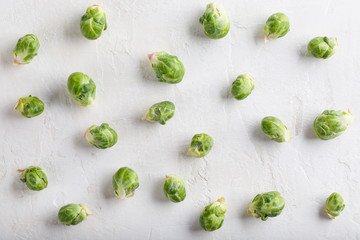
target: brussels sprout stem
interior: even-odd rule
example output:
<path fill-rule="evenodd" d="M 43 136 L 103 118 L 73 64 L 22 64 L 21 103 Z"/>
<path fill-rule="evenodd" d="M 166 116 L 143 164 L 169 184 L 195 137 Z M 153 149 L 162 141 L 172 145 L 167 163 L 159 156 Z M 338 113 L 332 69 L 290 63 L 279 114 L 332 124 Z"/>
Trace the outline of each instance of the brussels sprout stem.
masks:
<path fill-rule="evenodd" d="M 222 197 L 216 201 L 220 202 L 221 204 L 225 204 L 225 199 Z"/>
<path fill-rule="evenodd" d="M 93 215 L 93 214 L 87 207 L 82 204 L 79 205 L 83 208 L 87 215 Z"/>
<path fill-rule="evenodd" d="M 19 100 L 16 105 L 15 104 L 14 110 L 18 110 L 17 109 L 21 103 L 22 99 L 19 99 Z"/>
<path fill-rule="evenodd" d="M 291 132 L 287 129 L 285 133 L 285 142 L 290 142 L 291 140 Z"/>
<path fill-rule="evenodd" d="M 23 172 L 27 169 L 18 169 L 17 171 L 22 173 Z"/>

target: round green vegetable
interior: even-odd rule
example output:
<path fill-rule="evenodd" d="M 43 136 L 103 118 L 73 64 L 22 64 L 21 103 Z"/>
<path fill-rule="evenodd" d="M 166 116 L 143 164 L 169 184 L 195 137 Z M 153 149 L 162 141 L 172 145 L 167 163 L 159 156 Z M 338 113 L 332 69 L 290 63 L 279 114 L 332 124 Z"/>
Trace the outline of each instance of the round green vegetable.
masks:
<path fill-rule="evenodd" d="M 264 27 L 264 30 L 265 40 L 276 39 L 284 36 L 288 33 L 290 29 L 290 25 L 288 17 L 285 14 L 281 13 L 275 13 L 269 17 Z"/>
<path fill-rule="evenodd" d="M 34 96 L 29 95 L 29 97 L 20 98 L 18 102 L 14 108 L 16 110 L 22 115 L 28 118 L 34 117 L 40 115 L 44 110 L 44 103 L 38 98 Z"/>
<path fill-rule="evenodd" d="M 220 198 L 215 202 L 205 207 L 203 211 L 200 216 L 199 222 L 201 227 L 206 231 L 214 231 L 220 228 L 222 225 L 224 221 L 225 215 L 227 209 L 226 208 L 225 200 L 224 198 Z"/>
<path fill-rule="evenodd" d="M 31 190 L 38 191 L 42 190 L 47 187 L 48 183 L 47 177 L 46 175 L 40 167 L 32 166 L 22 170 L 19 169 L 18 171 L 21 172 L 21 178 L 20 180 L 25 183 L 27 187 Z"/>
<path fill-rule="evenodd" d="M 255 86 L 254 84 L 254 80 L 250 75 L 246 74 L 244 75 L 242 75 L 238 76 L 236 80 L 232 83 L 232 87 L 231 92 L 234 98 L 238 100 L 240 100 L 244 99 L 251 94 L 251 93 Z"/>
<path fill-rule="evenodd" d="M 131 197 L 135 194 L 135 190 L 139 187 L 139 182 L 137 173 L 133 170 L 127 167 L 122 167 L 124 168 L 121 168 L 114 174 L 112 182 L 113 187 L 115 196 L 120 199 L 125 199 Z"/>
<path fill-rule="evenodd" d="M 219 4 L 213 3 L 209 3 L 211 4 L 208 4 L 204 13 L 200 19 L 199 20 L 200 24 L 202 24 L 206 35 L 207 36 L 212 39 L 219 39 L 224 37 L 228 34 L 230 27 L 230 21 L 229 17 L 222 6 Z"/>
<path fill-rule="evenodd" d="M 153 105 L 148 109 L 143 117 L 143 120 L 147 120 L 151 122 L 158 122 L 162 125 L 163 125 L 167 122 L 166 121 L 172 118 L 175 112 L 175 104 L 169 101 L 162 101 L 164 102 L 160 102 Z"/>
<path fill-rule="evenodd" d="M 214 143 L 212 138 L 208 135 L 204 133 L 199 133 L 201 134 L 196 134 L 194 135 L 190 144 L 190 147 L 188 151 L 188 154 L 193 156 L 199 158 L 206 156 L 210 151 L 212 148 Z"/>
<path fill-rule="evenodd" d="M 108 123 L 104 123 L 99 126 L 95 125 L 93 125 L 87 129 L 84 136 L 87 141 L 92 145 L 98 148 L 103 149 L 109 148 L 115 145 L 117 141 L 118 136 L 114 129 L 110 128 Z"/>
<path fill-rule="evenodd" d="M 170 55 L 167 53 L 163 51 L 164 52 L 155 52 L 151 54 L 148 55 L 148 57 L 152 66 L 152 68 L 157 77 L 160 82 L 163 82 L 171 84 L 175 84 L 181 82 L 183 78 L 185 73 L 185 69 L 181 61 L 175 56 Z"/>
<path fill-rule="evenodd" d="M 68 90 L 73 99 L 81 106 L 85 107 L 93 105 L 94 99 L 95 101 L 96 91 L 96 86 L 94 82 L 90 77 L 85 74 L 78 72 L 74 72 L 76 73 L 73 73 L 69 76 L 67 84 Z"/>
<path fill-rule="evenodd" d="M 163 189 L 164 191 L 165 196 L 171 201 L 176 203 L 180 202 L 184 200 L 186 196 L 186 192 L 185 185 L 182 179 L 179 177 L 175 175 L 168 175 L 165 180 Z"/>
<path fill-rule="evenodd" d="M 254 198 L 248 209 L 248 215 L 252 215 L 256 218 L 261 218 L 261 220 L 265 221 L 270 217 L 275 217 L 281 214 L 281 212 L 283 209 L 285 205 L 285 201 L 284 200 L 278 192 L 274 191 L 270 192 L 259 194 Z"/>
<path fill-rule="evenodd" d="M 350 112 L 331 110 L 326 110 L 314 120 L 314 124 L 313 128 L 315 133 L 320 139 L 325 140 L 329 140 L 339 136 L 346 130 L 348 126 L 352 124 L 354 118 L 352 114 Z"/>
<path fill-rule="evenodd" d="M 307 47 L 308 51 L 308 53 L 312 56 L 316 58 L 319 58 L 326 59 L 332 56 L 337 51 L 338 45 L 337 38 L 331 37 L 316 37 L 310 41 Z"/>
<path fill-rule="evenodd" d="M 34 35 L 32 34 L 28 34 L 23 37 L 19 39 L 13 51 L 14 65 L 18 65 L 29 64 L 33 58 L 37 55 L 40 45 L 38 38 Z"/>
<path fill-rule="evenodd" d="M 275 141 L 280 143 L 283 142 L 290 142 L 291 138 L 291 134 L 289 129 L 277 118 L 275 117 L 270 116 L 263 118 L 263 119 L 261 123 L 262 130 L 266 136 Z"/>
<path fill-rule="evenodd" d="M 76 225 L 85 220 L 88 215 L 92 215 L 92 214 L 84 205 L 80 204 L 69 204 L 65 206 L 64 206 L 59 210 L 58 215 L 58 220 L 62 223 L 68 226 L 71 225 Z"/>
<path fill-rule="evenodd" d="M 90 7 L 88 7 L 86 12 L 82 17 L 80 23 L 80 27 L 82 35 L 88 39 L 93 40 L 95 40 L 101 36 L 103 31 L 107 30 L 107 25 L 106 16 L 102 5 L 94 5 Z"/>
<path fill-rule="evenodd" d="M 331 219 L 335 219 L 335 217 L 339 216 L 340 213 L 344 210 L 345 206 L 344 202 L 343 204 L 343 199 L 339 193 L 334 192 L 327 198 L 326 203 L 324 209 L 328 215 Z"/>

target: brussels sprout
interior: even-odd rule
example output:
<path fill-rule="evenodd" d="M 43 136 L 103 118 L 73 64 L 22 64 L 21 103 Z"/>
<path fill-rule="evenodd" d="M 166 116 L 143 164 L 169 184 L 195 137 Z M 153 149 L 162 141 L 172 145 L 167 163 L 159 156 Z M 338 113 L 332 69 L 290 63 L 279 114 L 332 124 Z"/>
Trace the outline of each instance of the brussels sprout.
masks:
<path fill-rule="evenodd" d="M 209 3 L 211 4 L 208 4 L 204 13 L 200 19 L 199 20 L 200 24 L 202 24 L 204 29 L 204 32 L 209 38 L 214 39 L 219 39 L 225 37 L 229 31 L 230 27 L 230 22 L 229 17 L 222 6 L 219 4 L 213 3 Z"/>
<path fill-rule="evenodd" d="M 340 213 L 344 210 L 345 206 L 345 204 L 343 204 L 343 199 L 339 193 L 334 192 L 327 198 L 326 203 L 324 209 L 328 215 L 331 219 L 335 219 L 335 217 L 339 216 Z"/>
<path fill-rule="evenodd" d="M 34 35 L 32 34 L 28 34 L 23 37 L 19 39 L 13 51 L 14 65 L 18 65 L 29 64 L 31 61 L 37 54 L 40 46 L 38 38 Z"/>
<path fill-rule="evenodd" d="M 44 110 L 44 103 L 38 98 L 34 96 L 29 95 L 29 97 L 20 98 L 18 102 L 14 108 L 16 110 L 22 115 L 28 118 L 34 117 L 40 115 Z"/>
<path fill-rule="evenodd" d="M 85 220 L 88 215 L 92 215 L 92 214 L 84 205 L 80 204 L 69 204 L 60 208 L 59 212 L 58 213 L 58 220 L 62 223 L 68 226 L 72 225 L 76 225 Z"/>
<path fill-rule="evenodd" d="M 309 54 L 316 58 L 321 58 L 326 59 L 332 56 L 337 51 L 338 45 L 337 38 L 331 37 L 316 37 L 310 41 L 307 47 L 308 51 Z"/>
<path fill-rule="evenodd" d="M 135 192 L 135 191 L 139 186 L 139 182 L 137 173 L 133 170 L 129 168 L 125 167 L 124 167 L 122 168 L 121 168 L 114 174 L 112 182 L 113 187 L 115 196 L 119 199 L 125 199 L 134 196 Z"/>
<path fill-rule="evenodd" d="M 20 180 L 25 183 L 27 187 L 31 190 L 38 191 L 42 190 L 47 187 L 48 183 L 47 177 L 46 175 L 40 167 L 32 166 L 22 170 L 19 169 L 18 171 L 21 172 L 21 178 Z"/>
<path fill-rule="evenodd" d="M 250 75 L 246 74 L 244 75 L 242 75 L 238 76 L 236 80 L 232 83 L 232 87 L 231 92 L 234 98 L 238 100 L 240 100 L 244 99 L 251 94 L 251 93 L 255 86 L 254 84 L 254 80 Z"/>
<path fill-rule="evenodd" d="M 162 125 L 163 125 L 167 122 L 166 121 L 172 118 L 175 112 L 175 104 L 169 101 L 162 101 L 164 102 L 157 103 L 151 106 L 146 112 L 142 119 L 147 120 L 151 122 L 158 122 Z"/>
<path fill-rule="evenodd" d="M 164 52 L 155 52 L 153 53 L 148 55 L 148 57 L 152 66 L 152 68 L 157 77 L 160 82 L 165 82 L 171 84 L 175 84 L 181 82 L 183 78 L 185 73 L 185 69 L 181 61 L 175 56 L 170 55 L 167 53 L 163 51 Z"/>
<path fill-rule="evenodd" d="M 280 143 L 283 142 L 290 142 L 291 138 L 291 134 L 289 129 L 277 118 L 275 117 L 270 116 L 263 118 L 263 119 L 261 123 L 262 130 L 266 136 L 275 141 Z"/>
<path fill-rule="evenodd" d="M 85 107 L 93 105 L 94 99 L 95 101 L 96 91 L 96 86 L 94 82 L 90 77 L 85 74 L 78 72 L 74 72 L 76 73 L 73 73 L 69 76 L 67 84 L 68 90 L 73 99 L 81 106 Z"/>
<path fill-rule="evenodd" d="M 203 211 L 200 216 L 199 222 L 201 227 L 206 231 L 214 231 L 220 228 L 222 225 L 224 221 L 226 210 L 225 198 L 220 198 L 215 202 L 205 207 Z"/>
<path fill-rule="evenodd" d="M 313 128 L 315 133 L 320 139 L 324 140 L 328 140 L 332 139 L 341 135 L 353 121 L 354 118 L 350 111 L 348 112 L 332 110 L 325 110 L 324 112 L 315 119 Z"/>
<path fill-rule="evenodd" d="M 248 209 L 248 215 L 252 215 L 256 218 L 261 218 L 261 220 L 265 221 L 270 217 L 275 217 L 281 214 L 281 212 L 283 209 L 285 205 L 285 201 L 284 200 L 278 192 L 274 191 L 270 192 L 259 194 L 254 198 Z"/>
<path fill-rule="evenodd" d="M 92 145 L 98 148 L 103 149 L 109 148 L 115 145 L 117 141 L 118 136 L 116 132 L 111 127 L 110 129 L 109 124 L 105 123 L 104 123 L 99 126 L 95 125 L 93 125 L 87 129 L 84 136 L 87 141 Z"/>
<path fill-rule="evenodd" d="M 185 185 L 183 181 L 180 177 L 173 175 L 168 175 L 170 176 L 166 176 L 166 179 L 164 183 L 164 188 L 163 188 L 165 196 L 171 201 L 176 203 L 180 202 L 184 200 L 186 196 L 186 192 Z"/>
<path fill-rule="evenodd" d="M 107 30 L 107 25 L 106 16 L 102 5 L 94 5 L 92 6 L 87 8 L 87 10 L 85 14 L 81 17 L 80 26 L 81 31 L 82 35 L 88 39 L 93 40 L 95 40 L 101 36 L 103 31 Z"/>
<path fill-rule="evenodd" d="M 212 138 L 208 135 L 204 133 L 199 133 L 201 134 L 196 134 L 194 135 L 190 144 L 190 147 L 188 151 L 188 154 L 195 157 L 200 158 L 205 156 L 209 153 L 212 148 L 214 143 Z"/>
<path fill-rule="evenodd" d="M 264 27 L 264 33 L 266 42 L 267 41 L 271 39 L 276 39 L 284 36 L 288 33 L 290 29 L 290 25 L 288 17 L 285 14 L 281 13 L 275 13 L 269 17 Z"/>

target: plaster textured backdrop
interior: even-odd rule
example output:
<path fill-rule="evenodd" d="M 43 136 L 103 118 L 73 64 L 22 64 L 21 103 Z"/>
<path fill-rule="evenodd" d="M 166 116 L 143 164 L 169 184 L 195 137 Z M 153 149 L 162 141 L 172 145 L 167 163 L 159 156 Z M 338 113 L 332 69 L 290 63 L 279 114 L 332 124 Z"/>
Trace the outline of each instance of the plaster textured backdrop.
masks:
<path fill-rule="evenodd" d="M 0 79 L 1 83 L 0 94 L 0 239 L 271 239 L 360 239 L 360 80 L 360 54 L 358 14 L 359 1 L 306 0 L 298 1 L 272 0 L 223 0 L 218 2 L 223 4 L 231 19 L 230 33 L 222 40 L 211 40 L 206 38 L 198 21 L 209 1 L 201 0 L 110 0 L 104 1 L 108 22 L 108 30 L 96 41 L 88 41 L 80 34 L 79 21 L 88 6 L 99 2 L 93 1 L 1 0 L 0 17 Z M 313 119 L 325 109 L 349 109 L 354 113 L 355 121 L 341 137 L 330 141 L 321 141 L 315 137 L 312 129 Z M 178 85 L 170 85 L 158 82 L 151 71 L 146 54 L 163 50 L 178 56 L 186 67 L 185 79 Z M 246 215 L 246 209 L 256 193 L 278 190 L 286 200 L 286 206 L 281 215 L 265 222 Z M 70 97 L 66 88 L 67 77 L 76 70 L 88 74 L 97 84 L 96 107 L 88 109 L 79 107 Z M 112 175 L 123 165 L 137 170 L 141 183 L 133 198 L 122 201 L 113 196 L 111 183 Z M 219 198 L 225 196 L 228 208 L 223 228 L 213 233 L 201 231 L 197 219 L 205 206 Z M 83 137 L 86 127 L 107 122 L 119 133 L 118 143 L 110 149 L 99 150 L 87 144 Z M 12 66 L 12 52 L 18 38 L 28 33 L 37 34 L 41 44 L 39 54 L 30 65 Z M 279 144 L 265 138 L 260 129 L 260 120 L 267 115 L 277 116 L 291 129 L 293 136 L 292 143 Z M 338 36 L 340 48 L 329 60 L 320 60 L 305 56 L 306 45 L 314 36 Z M 262 35 L 263 25 L 271 14 L 282 11 L 287 14 L 291 22 L 291 30 L 286 37 L 265 44 Z M 95 214 L 76 227 L 65 227 L 57 222 L 58 208 L 69 203 L 85 203 Z M 46 171 L 49 181 L 48 189 L 39 192 L 30 192 L 19 180 L 17 169 L 37 164 Z M 164 126 L 140 121 L 144 112 L 152 103 L 171 99 L 176 105 L 176 115 Z M 187 185 L 187 198 L 183 203 L 175 204 L 167 200 L 162 193 L 162 186 L 165 175 L 170 173 L 180 175 Z M 37 96 L 46 103 L 43 115 L 27 120 L 12 109 L 19 98 L 30 94 Z M 210 154 L 202 159 L 187 157 L 185 153 L 193 135 L 204 131 L 214 138 L 215 144 Z M 228 94 L 232 81 L 241 73 L 249 73 L 256 79 L 256 88 L 246 100 L 236 101 Z M 325 200 L 334 191 L 341 193 L 346 203 L 345 211 L 334 221 L 328 220 L 322 211 Z"/>

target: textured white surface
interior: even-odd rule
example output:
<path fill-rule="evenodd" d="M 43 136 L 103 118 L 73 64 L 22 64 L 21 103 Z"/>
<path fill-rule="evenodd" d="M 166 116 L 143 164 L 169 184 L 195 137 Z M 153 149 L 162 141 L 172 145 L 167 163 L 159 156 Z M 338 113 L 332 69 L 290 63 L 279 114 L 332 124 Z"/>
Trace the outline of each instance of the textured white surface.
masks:
<path fill-rule="evenodd" d="M 360 239 L 360 93 L 360 55 L 358 10 L 360 6 L 359 1 L 305 0 L 300 1 L 262 0 L 221 0 L 230 17 L 231 27 L 228 36 L 218 41 L 206 38 L 198 21 L 208 1 L 202 0 L 121 0 L 108 0 L 104 2 L 109 27 L 97 41 L 89 41 L 80 35 L 79 18 L 94 1 L 1 0 L 0 17 L 0 51 L 1 55 L 0 76 L 0 127 L 0 239 L 271 239 Z M 341 137 L 330 141 L 317 140 L 312 130 L 313 119 L 325 109 L 348 109 L 354 113 L 355 121 Z M 172 85 L 156 82 L 150 68 L 146 54 L 163 50 L 178 56 L 186 68 L 185 78 L 180 84 Z M 247 207 L 256 193 L 278 190 L 286 200 L 286 206 L 281 215 L 265 222 L 246 215 Z M 90 109 L 80 108 L 70 97 L 66 88 L 67 77 L 76 70 L 91 76 L 97 85 L 96 107 Z M 137 170 L 141 183 L 134 197 L 124 201 L 118 200 L 112 195 L 111 176 L 123 165 Z M 225 197 L 228 209 L 223 227 L 212 234 L 199 229 L 198 217 L 205 206 L 220 197 Z M 99 150 L 87 144 L 82 135 L 88 126 L 108 122 L 119 134 L 118 144 L 107 150 Z M 41 45 L 38 56 L 28 66 L 13 66 L 11 52 L 19 38 L 28 33 L 38 35 Z M 327 60 L 319 60 L 305 56 L 304 49 L 310 38 L 323 35 L 337 36 L 340 44 L 337 54 Z M 277 115 L 291 130 L 294 136 L 291 143 L 278 144 L 265 138 L 260 129 L 260 120 L 267 115 Z M 286 13 L 291 21 L 291 30 L 286 37 L 264 44 L 261 31 L 266 20 L 271 14 L 280 11 Z M 95 213 L 78 226 L 66 227 L 57 222 L 57 210 L 66 203 L 84 203 Z M 37 164 L 46 171 L 49 181 L 48 189 L 39 192 L 30 192 L 19 180 L 17 169 Z M 164 126 L 140 121 L 146 107 L 163 100 L 172 100 L 176 105 L 176 115 Z M 162 193 L 163 176 L 170 173 L 180 175 L 187 184 L 187 197 L 183 203 L 175 204 L 167 200 Z M 210 154 L 202 160 L 184 156 L 193 133 L 206 132 L 214 138 L 215 144 Z M 37 96 L 46 103 L 44 114 L 27 120 L 12 109 L 18 99 L 29 94 Z M 256 79 L 256 88 L 246 100 L 236 101 L 229 96 L 228 92 L 233 80 L 241 73 L 249 73 Z M 346 205 L 344 212 L 335 221 L 328 220 L 323 213 L 323 205 L 327 197 L 334 191 L 341 193 Z"/>

